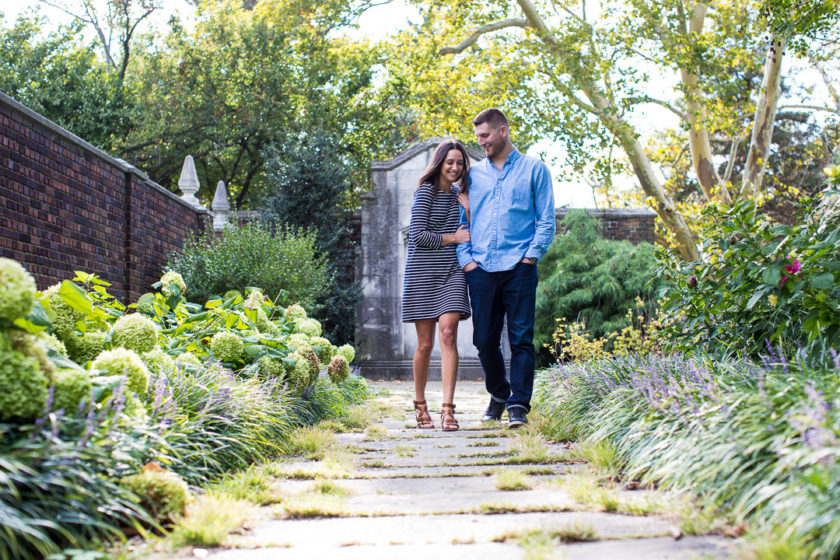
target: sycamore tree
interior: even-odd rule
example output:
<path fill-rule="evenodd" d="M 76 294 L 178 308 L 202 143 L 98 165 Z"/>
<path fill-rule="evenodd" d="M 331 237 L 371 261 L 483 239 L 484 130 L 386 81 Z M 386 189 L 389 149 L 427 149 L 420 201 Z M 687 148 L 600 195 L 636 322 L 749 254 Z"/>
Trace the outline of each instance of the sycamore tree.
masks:
<path fill-rule="evenodd" d="M 604 0 L 597 6 L 583 0 L 514 0 L 446 2 L 439 0 L 420 3 L 424 18 L 422 25 L 396 38 L 393 54 L 415 51 L 427 55 L 415 61 L 406 56 L 390 64 L 393 94 L 422 113 L 431 130 L 443 123 L 463 137 L 470 136 L 469 117 L 483 107 L 496 104 L 510 111 L 525 139 L 542 137 L 564 142 L 570 168 L 595 175 L 594 181 L 608 184 L 614 174 L 624 171 L 632 173 L 646 199 L 665 225 L 663 241 L 677 248 L 682 259 L 699 260 L 695 231 L 674 196 L 673 168 L 686 165 L 698 183 L 704 202 L 730 204 L 739 197 L 754 196 L 761 190 L 778 103 L 782 60 L 787 36 L 800 30 L 779 30 L 769 39 L 763 35 L 768 28 L 757 4 L 740 0 L 689 3 L 684 0 Z M 651 106 L 663 107 L 675 117 L 678 127 L 661 125 L 652 144 L 644 142 L 643 134 L 652 124 L 640 122 L 639 114 Z M 733 182 L 732 169 L 712 147 L 723 142 L 731 152 L 746 148 L 748 156 L 739 184 Z M 657 154 L 658 144 L 680 147 Z M 461 128 L 447 121 L 455 115 Z"/>

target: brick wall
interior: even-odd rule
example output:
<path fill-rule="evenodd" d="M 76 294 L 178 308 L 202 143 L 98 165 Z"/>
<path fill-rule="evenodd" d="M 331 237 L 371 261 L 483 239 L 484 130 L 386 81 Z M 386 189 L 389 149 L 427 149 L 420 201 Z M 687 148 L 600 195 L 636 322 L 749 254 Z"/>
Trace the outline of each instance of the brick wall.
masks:
<path fill-rule="evenodd" d="M 127 163 L 110 156 L 0 92 L 0 255 L 20 261 L 33 275 L 40 289 L 73 276 L 73 270 L 93 272 L 112 284 L 110 292 L 124 302 L 133 301 L 158 280 L 167 252 L 180 248 L 188 232 L 200 230 L 207 223 L 208 211 L 194 208 Z"/>
<path fill-rule="evenodd" d="M 607 209 L 601 210 L 587 209 L 587 214 L 600 220 L 600 231 L 605 238 L 616 240 L 628 240 L 635 244 L 644 241 L 653 244 L 654 240 L 655 223 L 656 213 L 646 209 Z M 567 208 L 556 209 L 556 216 L 559 230 L 559 221 L 563 219 L 569 210 Z"/>

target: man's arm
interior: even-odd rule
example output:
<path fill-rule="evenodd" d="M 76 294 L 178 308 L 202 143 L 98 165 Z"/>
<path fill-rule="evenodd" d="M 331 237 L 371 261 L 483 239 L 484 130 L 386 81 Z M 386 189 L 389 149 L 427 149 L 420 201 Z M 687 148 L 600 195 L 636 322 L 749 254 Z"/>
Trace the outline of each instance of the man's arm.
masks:
<path fill-rule="evenodd" d="M 545 254 L 554 237 L 556 227 L 553 188 L 549 170 L 541 161 L 534 170 L 533 185 L 535 212 L 535 233 L 524 258 L 532 258 L 541 259 Z"/>
<path fill-rule="evenodd" d="M 456 252 L 459 264 L 462 268 L 466 268 L 471 263 L 475 264 L 472 254 L 472 248 L 470 240 L 457 245 Z M 464 225 L 468 230 L 470 226 L 468 218 L 463 207 L 459 205 L 459 228 Z M 474 266 L 469 268 L 471 269 L 475 267 Z"/>

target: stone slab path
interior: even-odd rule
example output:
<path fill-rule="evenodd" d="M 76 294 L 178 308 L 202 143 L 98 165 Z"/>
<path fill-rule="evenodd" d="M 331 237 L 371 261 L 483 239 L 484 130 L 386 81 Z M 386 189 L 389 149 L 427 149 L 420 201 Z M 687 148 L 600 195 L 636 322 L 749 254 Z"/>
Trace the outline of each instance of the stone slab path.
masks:
<path fill-rule="evenodd" d="M 487 399 L 481 382 L 460 382 L 455 396 L 461 431 L 441 432 L 439 416 L 434 414 L 435 430 L 416 430 L 411 410 L 412 384 L 405 382 L 370 382 L 379 408 L 387 414 L 376 428 L 363 433 L 344 433 L 337 436 L 353 453 L 354 468 L 317 480 L 284 479 L 278 482 L 284 496 L 304 496 L 327 479 L 341 497 L 330 496 L 336 511 L 321 506 L 321 513 L 306 518 L 290 519 L 282 513 L 283 504 L 261 508 L 264 515 L 240 534 L 232 537 L 227 550 L 210 551 L 209 558 L 217 560 L 309 559 L 313 558 L 416 559 L 451 558 L 461 560 L 564 558 L 569 559 L 655 559 L 728 558 L 733 551 L 732 540 L 710 536 L 673 538 L 673 531 L 679 520 L 662 515 L 631 515 L 601 511 L 575 499 L 565 482 L 587 468 L 584 463 L 571 461 L 566 444 L 539 442 L 523 448 L 522 435 L 508 430 L 504 424 L 483 425 L 479 420 Z M 514 491 L 497 489 L 498 471 L 519 471 L 532 489 Z M 647 491 L 615 489 L 615 500 L 640 503 L 652 498 Z M 427 398 L 433 411 L 439 411 L 440 383 L 431 383 Z M 312 468 L 312 462 L 301 461 L 283 467 L 292 470 Z M 585 537 L 589 542 L 566 542 Z"/>

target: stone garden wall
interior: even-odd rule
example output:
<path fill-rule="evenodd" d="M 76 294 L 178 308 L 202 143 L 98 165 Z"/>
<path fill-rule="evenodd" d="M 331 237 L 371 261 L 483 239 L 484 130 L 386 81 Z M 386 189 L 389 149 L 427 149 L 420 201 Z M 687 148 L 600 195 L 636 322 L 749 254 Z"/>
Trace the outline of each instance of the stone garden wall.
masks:
<path fill-rule="evenodd" d="M 112 284 L 109 291 L 123 301 L 133 301 L 158 280 L 167 253 L 181 247 L 188 233 L 199 231 L 209 219 L 208 210 L 190 205 L 126 162 L 112 157 L 0 92 L 0 255 L 23 263 L 42 289 L 60 280 L 72 278 L 74 270 L 94 272 Z"/>

